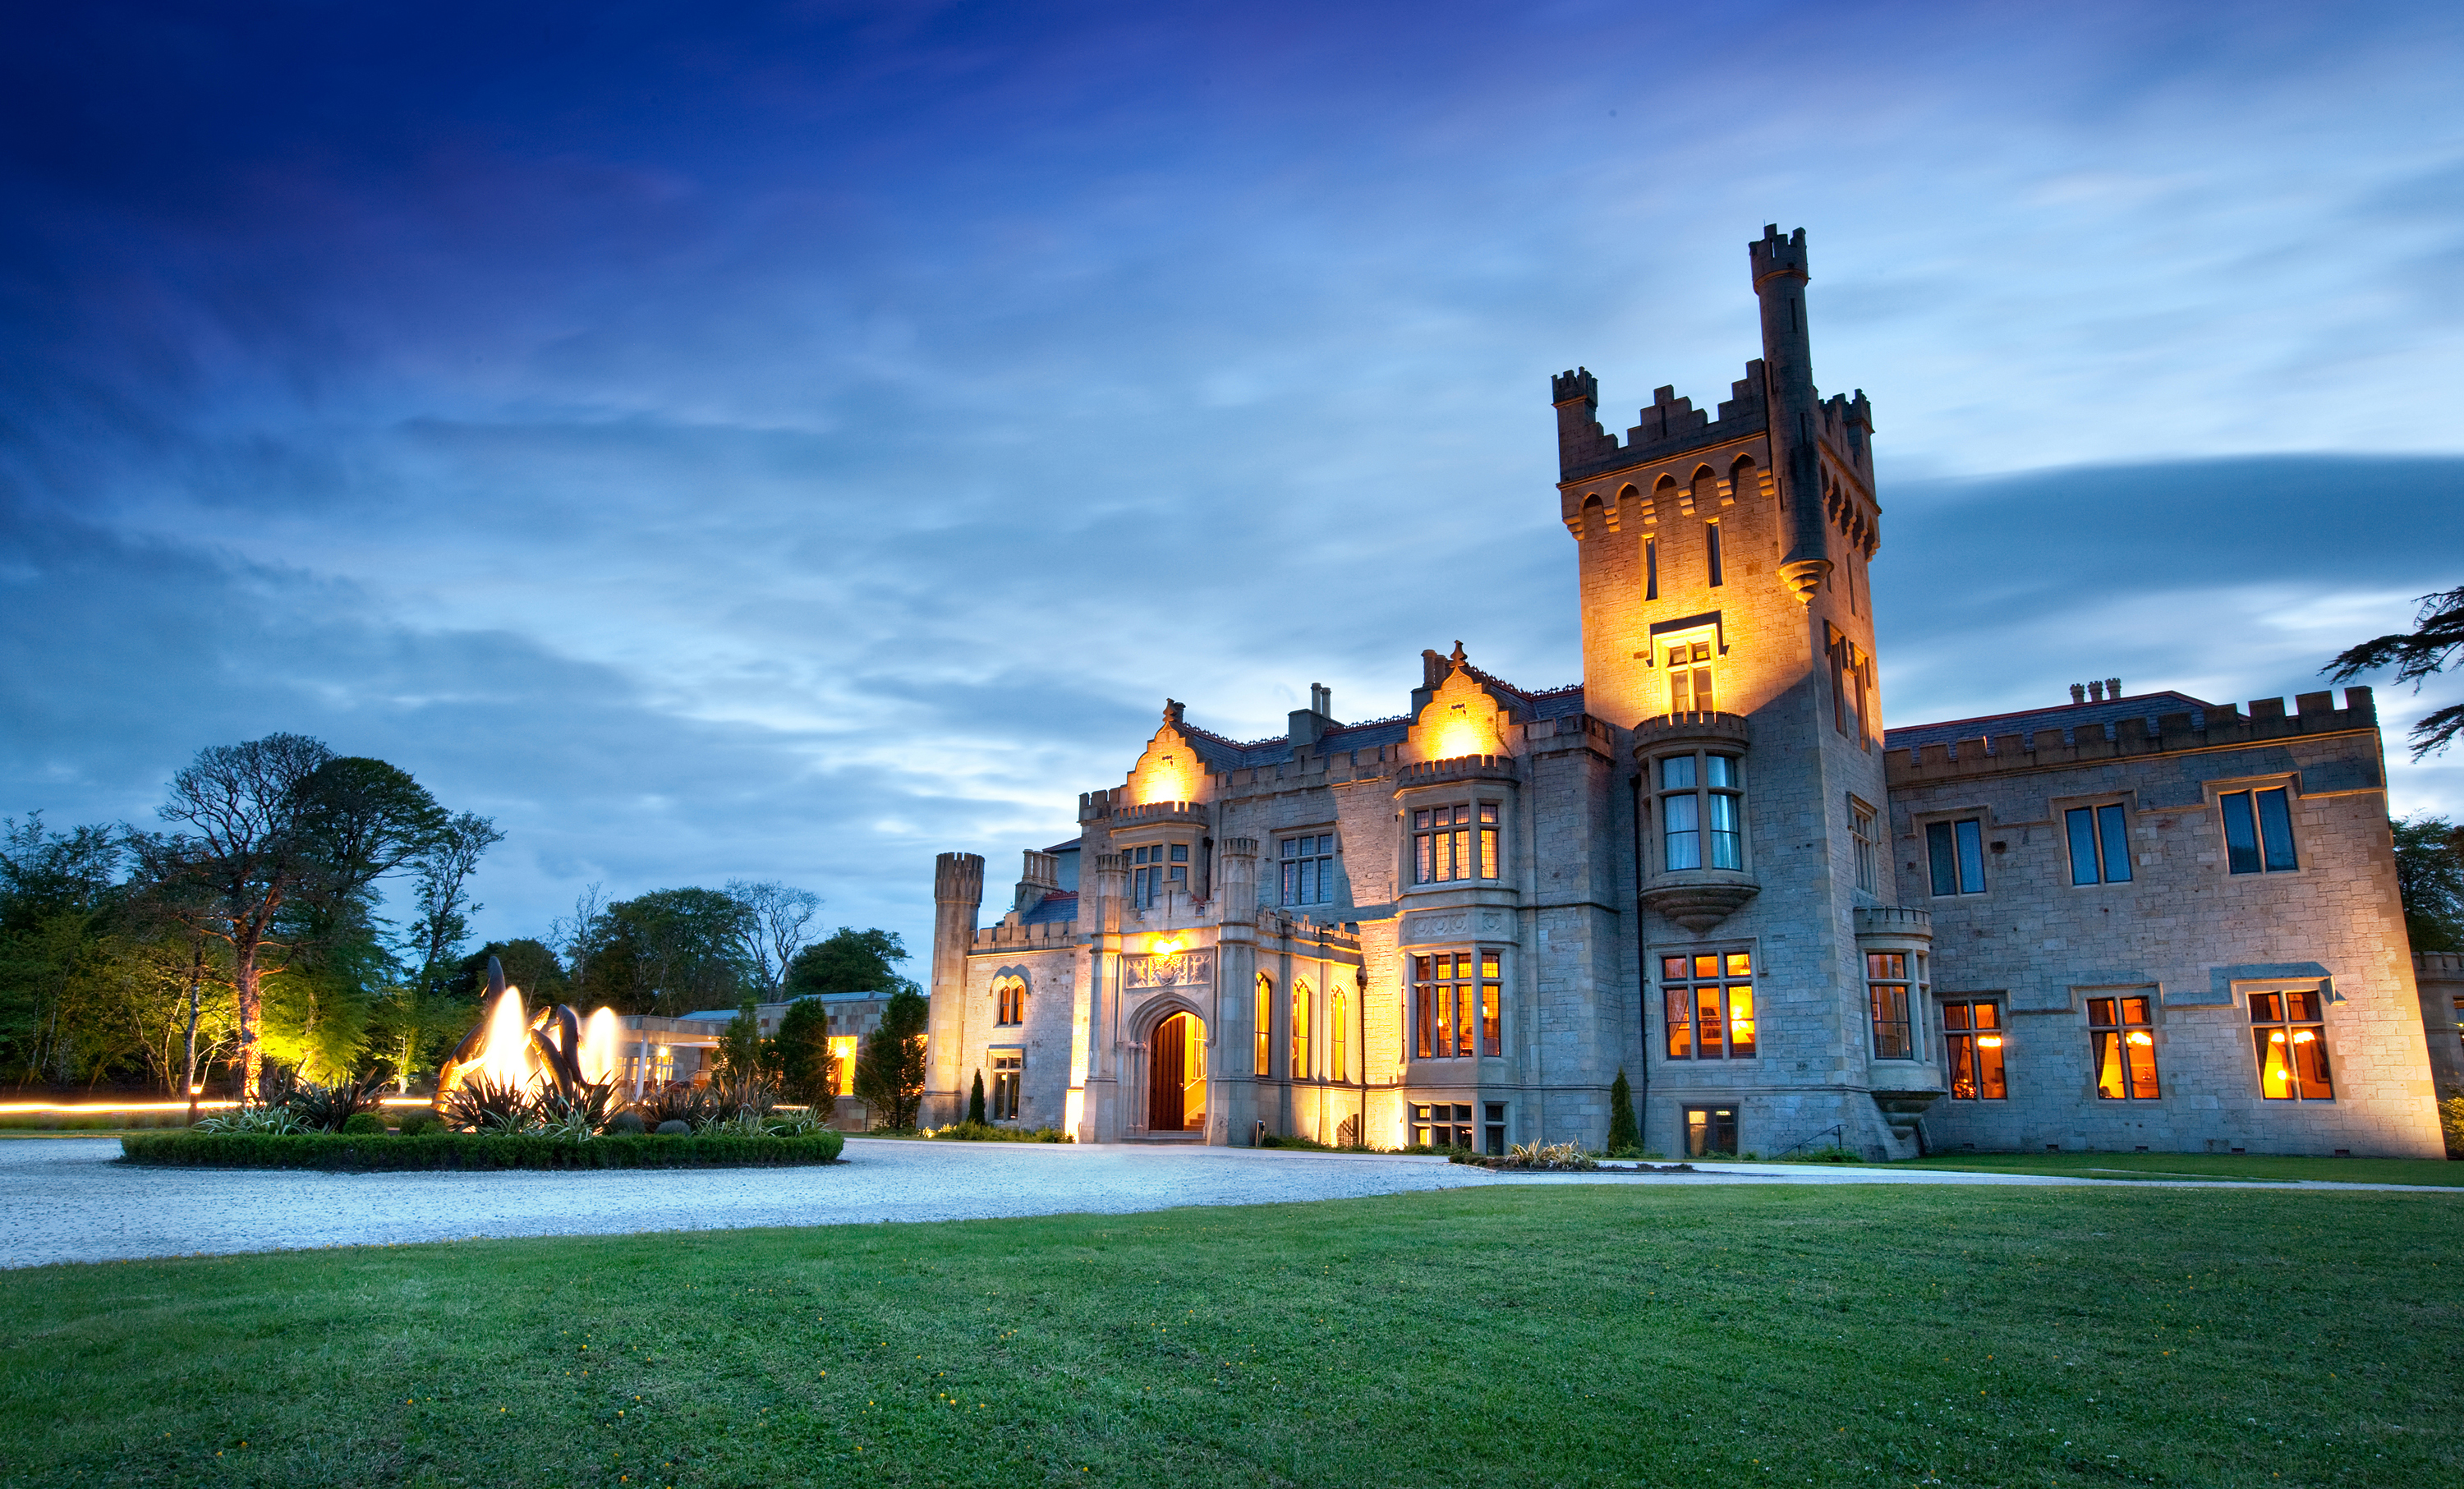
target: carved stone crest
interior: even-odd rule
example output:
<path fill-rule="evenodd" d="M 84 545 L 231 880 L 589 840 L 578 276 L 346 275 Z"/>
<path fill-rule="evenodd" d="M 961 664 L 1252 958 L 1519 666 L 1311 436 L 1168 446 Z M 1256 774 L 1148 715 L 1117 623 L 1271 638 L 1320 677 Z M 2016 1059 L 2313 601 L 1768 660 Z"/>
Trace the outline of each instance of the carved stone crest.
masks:
<path fill-rule="evenodd" d="M 1122 959 L 1124 987 L 1133 990 L 1211 985 L 1214 977 L 1215 953 L 1214 948 L 1195 948 L 1164 955 L 1146 954 L 1127 955 Z"/>
<path fill-rule="evenodd" d="M 1511 913 L 1504 909 L 1483 907 L 1420 912 L 1406 915 L 1399 945 L 1412 945 L 1469 939 L 1498 940 L 1511 938 Z"/>

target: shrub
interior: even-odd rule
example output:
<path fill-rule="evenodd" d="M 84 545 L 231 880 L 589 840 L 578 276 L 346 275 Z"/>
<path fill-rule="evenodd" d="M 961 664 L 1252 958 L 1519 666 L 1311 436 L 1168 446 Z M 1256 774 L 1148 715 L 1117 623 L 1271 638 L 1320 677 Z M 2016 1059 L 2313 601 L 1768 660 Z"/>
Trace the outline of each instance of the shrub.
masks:
<path fill-rule="evenodd" d="M 529 1131 L 536 1126 L 537 1114 L 534 1101 L 525 1086 L 510 1082 L 496 1082 L 482 1078 L 458 1084 L 447 1097 L 444 1113 L 447 1123 L 456 1128 L 496 1134 L 510 1134 Z"/>
<path fill-rule="evenodd" d="M 355 1116 L 377 1108 L 383 1084 L 382 1078 L 372 1077 L 357 1082 L 342 1081 L 327 1084 L 300 1083 L 292 1086 L 281 1101 L 306 1128 L 328 1131 L 345 1130 L 347 1123 Z"/>
<path fill-rule="evenodd" d="M 979 1069 L 975 1074 L 968 1104 L 965 1125 L 977 1127 L 988 1126 L 982 1072 Z"/>
<path fill-rule="evenodd" d="M 1865 1162 L 1864 1156 L 1855 1150 L 1836 1146 L 1805 1150 L 1771 1160 L 1775 1162 L 1795 1162 L 1847 1164 Z"/>
<path fill-rule="evenodd" d="M 2464 1090 L 2451 1089 L 2443 1093 L 2438 1106 L 2448 1156 L 2452 1159 L 2464 1159 Z"/>
<path fill-rule="evenodd" d="M 693 1128 L 691 1123 L 681 1119 L 670 1118 L 659 1123 L 653 1131 L 658 1135 L 671 1137 L 693 1135 Z"/>
<path fill-rule="evenodd" d="M 804 1138 L 693 1137 L 660 1140 L 627 1135 L 585 1143 L 564 1142 L 538 1135 L 494 1135 L 433 1130 L 412 1137 L 379 1139 L 326 1133 L 259 1133 L 215 1134 L 187 1130 L 123 1137 L 123 1162 L 142 1166 L 317 1170 L 341 1171 L 445 1170 L 530 1170 L 776 1167 L 824 1164 L 836 1161 L 843 1150 L 844 1136 L 830 1131 Z"/>
<path fill-rule="evenodd" d="M 610 1135 L 641 1135 L 647 1131 L 647 1126 L 642 1116 L 632 1110 L 619 1112 L 608 1120 L 605 1130 Z"/>
<path fill-rule="evenodd" d="M 398 1134 L 405 1137 L 416 1136 L 422 1133 L 445 1129 L 445 1121 L 432 1108 L 419 1107 L 407 1110 L 398 1123 Z"/>
<path fill-rule="evenodd" d="M 1000 1127 L 970 1120 L 935 1129 L 922 1129 L 918 1135 L 935 1140 L 1059 1143 L 1072 1142 L 1072 1138 L 1059 1129 L 1047 1127 L 1036 1129 Z"/>
<path fill-rule="evenodd" d="M 302 1132 L 309 1130 L 288 1106 L 239 1106 L 231 1111 L 201 1120 L 193 1130 L 212 1134 L 245 1134 L 259 1133 L 278 1135 Z"/>
<path fill-rule="evenodd" d="M 388 1129 L 384 1117 L 374 1111 L 362 1110 L 353 1114 L 344 1120 L 339 1130 L 347 1135 L 385 1135 Z"/>
<path fill-rule="evenodd" d="M 1493 1166 L 1503 1169 L 1560 1171 L 1583 1171 L 1596 1169 L 1598 1164 L 1575 1144 L 1570 1142 L 1551 1145 L 1534 1143 L 1512 1145 L 1505 1158 L 1491 1161 Z"/>
<path fill-rule="evenodd" d="M 1330 1145 L 1297 1135 L 1267 1133 L 1259 1138 L 1258 1147 L 1265 1149 L 1283 1149 L 1324 1152 L 1337 1150 Z"/>
<path fill-rule="evenodd" d="M 689 1084 L 672 1084 L 655 1090 L 637 1103 L 635 1108 L 652 1128 L 657 1129 L 670 1121 L 682 1121 L 690 1128 L 706 1121 L 714 1114 L 710 1099 L 703 1091 Z"/>
<path fill-rule="evenodd" d="M 1606 1149 L 1611 1155 L 1621 1156 L 1638 1150 L 1640 1146 L 1639 1128 L 1633 1105 L 1631 1086 L 1621 1066 L 1612 1086 L 1611 1099 L 1612 1111 Z"/>

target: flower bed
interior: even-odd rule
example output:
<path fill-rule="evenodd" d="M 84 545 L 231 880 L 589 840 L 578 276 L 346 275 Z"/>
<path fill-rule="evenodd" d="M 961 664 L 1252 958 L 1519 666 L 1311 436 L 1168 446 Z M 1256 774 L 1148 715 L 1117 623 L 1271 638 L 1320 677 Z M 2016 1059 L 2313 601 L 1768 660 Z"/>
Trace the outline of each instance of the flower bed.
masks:
<path fill-rule="evenodd" d="M 830 1129 L 799 1136 L 723 1134 L 671 1135 L 610 1135 L 577 1141 L 560 1137 L 429 1131 L 408 1136 L 368 1136 L 335 1133 L 224 1133 L 187 1131 L 124 1136 L 122 1162 L 141 1166 L 316 1170 L 336 1171 L 750 1168 L 819 1165 L 836 1162 L 844 1147 L 844 1135 Z"/>

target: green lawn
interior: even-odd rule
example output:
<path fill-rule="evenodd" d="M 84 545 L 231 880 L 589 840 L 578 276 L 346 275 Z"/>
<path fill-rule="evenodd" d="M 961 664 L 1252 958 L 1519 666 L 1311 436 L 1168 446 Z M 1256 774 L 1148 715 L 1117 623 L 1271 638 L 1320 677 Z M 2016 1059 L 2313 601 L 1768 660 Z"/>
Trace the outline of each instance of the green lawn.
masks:
<path fill-rule="evenodd" d="M 2069 1151 L 2058 1153 L 1977 1153 L 1941 1154 L 1897 1163 L 1893 1167 L 2067 1175 L 2107 1179 L 2179 1178 L 2266 1180 L 2324 1180 L 2351 1183 L 2389 1183 L 2464 1188 L 2464 1163 L 2439 1159 L 2353 1158 L 2250 1154 L 2127 1153 Z"/>
<path fill-rule="evenodd" d="M 2456 1339 L 2464 1212 L 2450 1195 L 2267 1191 L 1668 1187 L 1500 1187 L 1345 1202 L 1126 1216 L 454 1244 L 37 1269 L 0 1274 L 0 1478 L 32 1483 L 638 1485 L 904 1483 L 1180 1485 L 1950 1484 L 2414 1485 L 2464 1483 Z"/>

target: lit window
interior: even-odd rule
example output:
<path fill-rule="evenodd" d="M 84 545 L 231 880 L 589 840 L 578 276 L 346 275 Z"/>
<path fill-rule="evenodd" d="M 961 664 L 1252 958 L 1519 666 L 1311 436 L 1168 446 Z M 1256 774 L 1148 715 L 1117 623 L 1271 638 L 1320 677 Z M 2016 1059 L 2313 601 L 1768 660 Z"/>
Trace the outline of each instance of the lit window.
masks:
<path fill-rule="evenodd" d="M 1288 1070 L 1294 1080 L 1307 1080 L 1311 1072 L 1309 1040 L 1310 1037 L 1310 1007 L 1313 991 L 1307 980 L 1296 980 L 1293 986 L 1290 1010 L 1290 1059 Z"/>
<path fill-rule="evenodd" d="M 1413 813 L 1415 884 L 1499 879 L 1499 803 L 1486 801 L 1417 809 Z"/>
<path fill-rule="evenodd" d="M 2064 813 L 2074 886 L 2129 882 L 2132 878 L 2125 812 L 2121 803 L 2073 808 Z"/>
<path fill-rule="evenodd" d="M 2333 1099 L 2324 1034 L 2321 992 L 2311 990 L 2250 995 L 2250 1015 L 2263 1097 L 2270 1100 L 2317 1101 Z"/>
<path fill-rule="evenodd" d="M 1254 1076 L 1265 1077 L 1270 1075 L 1271 1018 L 1273 1006 L 1273 983 L 1268 975 L 1260 973 L 1256 980 L 1253 1033 L 1254 1037 Z"/>
<path fill-rule="evenodd" d="M 2262 790 L 2227 793 L 2220 796 L 2230 873 L 2237 874 L 2296 870 L 2299 866 L 2289 814 L 2289 789 L 2279 787 Z"/>
<path fill-rule="evenodd" d="M 1023 978 L 1005 977 L 996 983 L 996 1024 L 1005 1026 L 1022 1024 L 1023 1020 L 1023 1008 L 1027 990 Z"/>
<path fill-rule="evenodd" d="M 1329 1079 L 1339 1082 L 1349 1080 L 1347 998 L 1341 991 L 1332 991 L 1330 996 L 1329 1018 L 1330 1047 Z"/>
<path fill-rule="evenodd" d="M 1190 845 L 1180 843 L 1133 848 L 1131 853 L 1133 880 L 1132 904 L 1140 909 L 1151 907 L 1158 896 L 1168 891 L 1187 893 Z"/>
<path fill-rule="evenodd" d="M 1662 957 L 1662 974 L 1667 1058 L 1673 1059 L 1749 1059 L 1756 1055 L 1756 1031 L 1749 954 L 1743 951 Z"/>
<path fill-rule="evenodd" d="M 1412 1107 L 1412 1145 L 1433 1149 L 1472 1150 L 1473 1145 L 1472 1106 L 1465 1104 L 1414 1104 Z"/>
<path fill-rule="evenodd" d="M 1019 1115 L 1021 1100 L 1020 1092 L 1023 1068 L 1023 1052 L 996 1053 L 991 1056 L 992 1073 L 989 1111 L 993 1121 L 1015 1120 Z"/>
<path fill-rule="evenodd" d="M 1857 889 L 1878 894 L 1877 830 L 1877 815 L 1874 810 L 1852 797 L 1849 800 Z"/>
<path fill-rule="evenodd" d="M 1668 679 L 1671 715 L 1715 712 L 1711 643 L 1706 640 L 1668 645 L 1664 656 Z"/>
<path fill-rule="evenodd" d="M 1331 903 L 1334 897 L 1333 859 L 1334 838 L 1331 833 L 1283 839 L 1281 844 L 1281 903 L 1289 907 Z"/>
<path fill-rule="evenodd" d="M 1985 887 L 1980 818 L 1929 824 L 1926 829 L 1932 895 L 1938 896 L 1984 892 Z"/>
<path fill-rule="evenodd" d="M 1987 1000 L 1960 1000 L 1943 1004 L 1947 1062 L 1949 1066 L 1950 1095 L 1955 1100 L 2007 1100 L 2004 1060 L 2004 1027 L 1999 1003 Z"/>
<path fill-rule="evenodd" d="M 2144 996 L 2090 998 L 2087 1007 L 2099 1096 L 2107 1099 L 2155 1099 L 2160 1095 L 2155 1042 L 2150 1015 L 2151 999 Z"/>
<path fill-rule="evenodd" d="M 1476 1054 L 1491 1057 L 1502 1056 L 1501 1004 L 1502 1000 L 1501 956 L 1496 951 L 1436 953 L 1414 956 L 1414 1048 L 1420 1059 L 1470 1058 Z"/>
<path fill-rule="evenodd" d="M 1688 1106 L 1683 1108 L 1685 1157 L 1732 1157 L 1738 1150 L 1736 1111 L 1732 1106 Z"/>
<path fill-rule="evenodd" d="M 1874 1055 L 1876 1059 L 1909 1060 L 1918 1058 L 1909 1014 L 1912 994 L 1919 1008 L 1923 1006 L 1925 956 L 1902 952 L 1869 953 L 1866 956 Z"/>
<path fill-rule="evenodd" d="M 1672 871 L 1705 867 L 1721 869 L 1743 869 L 1741 758 L 1713 753 L 1662 756 L 1657 762 L 1663 845 L 1663 868 Z"/>

